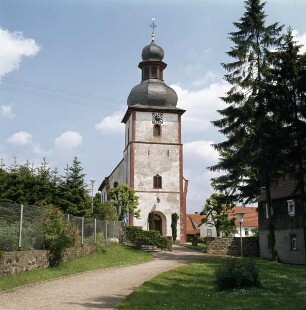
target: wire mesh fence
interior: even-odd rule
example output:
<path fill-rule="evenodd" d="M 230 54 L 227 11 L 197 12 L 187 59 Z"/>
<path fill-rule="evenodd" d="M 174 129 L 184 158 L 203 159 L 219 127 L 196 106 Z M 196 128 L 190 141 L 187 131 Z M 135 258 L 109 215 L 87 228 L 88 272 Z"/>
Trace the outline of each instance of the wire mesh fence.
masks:
<path fill-rule="evenodd" d="M 29 206 L 16 204 L 4 201 L 0 201 L 0 251 L 13 251 L 20 250 L 45 249 L 44 240 L 43 221 L 47 213 L 47 209 L 34 206 Z M 76 246 L 93 245 L 97 243 L 97 239 L 106 242 L 119 242 L 123 240 L 124 229 L 122 222 L 102 220 L 91 218 L 78 217 L 68 214 L 64 214 L 65 218 L 72 223 L 77 228 L 78 234 L 77 242 Z"/>

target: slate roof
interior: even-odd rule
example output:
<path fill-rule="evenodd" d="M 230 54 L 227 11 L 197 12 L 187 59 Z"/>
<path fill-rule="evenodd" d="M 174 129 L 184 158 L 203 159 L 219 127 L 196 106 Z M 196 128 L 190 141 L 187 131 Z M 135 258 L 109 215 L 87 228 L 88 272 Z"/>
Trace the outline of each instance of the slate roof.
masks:
<path fill-rule="evenodd" d="M 283 178 L 279 178 L 279 180 L 271 186 L 271 198 L 273 199 L 277 199 L 291 197 L 298 196 L 299 192 L 296 187 L 297 183 L 295 179 L 288 174 Z M 259 197 L 258 202 L 266 201 L 266 195 L 264 190 Z M 305 192 L 306 190 L 306 176 L 304 176 L 305 183 Z"/>

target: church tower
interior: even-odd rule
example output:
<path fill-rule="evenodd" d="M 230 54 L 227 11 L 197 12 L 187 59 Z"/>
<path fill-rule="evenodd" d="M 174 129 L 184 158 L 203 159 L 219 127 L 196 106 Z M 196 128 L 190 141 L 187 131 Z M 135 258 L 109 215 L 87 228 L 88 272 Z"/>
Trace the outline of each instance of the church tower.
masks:
<path fill-rule="evenodd" d="M 125 183 L 131 187 L 139 198 L 140 219 L 130 218 L 129 225 L 140 226 L 147 231 L 148 227 L 148 214 L 154 212 L 155 230 L 159 230 L 163 236 L 171 236 L 171 215 L 176 212 L 179 217 L 177 230 L 178 234 L 178 240 L 185 241 L 186 237 L 185 218 L 186 210 L 187 181 L 183 176 L 183 147 L 181 137 L 181 116 L 186 111 L 176 107 L 178 98 L 174 90 L 165 84 L 162 73 L 167 66 L 163 61 L 165 51 L 155 43 L 153 31 L 151 43 L 143 48 L 141 61 L 138 66 L 141 70 L 141 83 L 137 85 L 131 90 L 127 102 L 128 107 L 122 121 L 125 125 L 125 145 L 123 162 L 120 166 L 124 167 Z"/>

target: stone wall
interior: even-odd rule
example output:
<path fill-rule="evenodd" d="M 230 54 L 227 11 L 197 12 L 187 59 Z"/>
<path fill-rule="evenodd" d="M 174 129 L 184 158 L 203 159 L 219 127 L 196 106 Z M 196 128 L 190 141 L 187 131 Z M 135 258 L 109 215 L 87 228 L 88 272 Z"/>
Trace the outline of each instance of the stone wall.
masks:
<path fill-rule="evenodd" d="M 240 244 L 240 238 L 211 238 L 207 240 L 207 253 L 212 254 L 221 254 L 235 256 L 240 256 L 241 251 Z M 259 242 L 258 237 L 242 237 L 243 245 L 243 255 L 247 257 L 259 257 Z"/>
<path fill-rule="evenodd" d="M 0 275 L 6 275 L 19 273 L 24 271 L 45 268 L 47 268 L 49 265 L 47 257 L 47 250 L 32 250 L 29 251 L 4 252 L 0 254 Z M 64 256 L 64 261 L 69 260 L 77 257 L 84 256 L 96 250 L 96 246 L 87 246 L 80 248 L 71 248 L 65 251 Z"/>

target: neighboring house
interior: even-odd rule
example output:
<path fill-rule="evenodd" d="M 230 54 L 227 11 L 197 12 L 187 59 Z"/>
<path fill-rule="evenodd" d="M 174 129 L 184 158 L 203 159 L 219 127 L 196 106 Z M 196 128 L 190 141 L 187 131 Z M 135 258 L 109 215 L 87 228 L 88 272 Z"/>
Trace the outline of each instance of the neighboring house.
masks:
<path fill-rule="evenodd" d="M 186 228 L 187 240 L 189 241 L 193 240 L 192 239 L 195 235 L 200 236 L 200 230 L 199 226 L 201 225 L 202 221 L 205 217 L 204 215 L 200 215 L 199 213 L 194 213 L 196 214 L 186 214 Z"/>
<path fill-rule="evenodd" d="M 240 237 L 240 225 L 237 219 L 237 213 L 244 213 L 244 216 L 243 221 L 241 224 L 241 231 L 242 237 L 250 237 L 254 235 L 254 229 L 255 231 L 258 227 L 258 208 L 256 207 L 247 207 L 235 206 L 233 209 L 228 212 L 229 214 L 229 218 L 235 218 L 236 233 L 235 233 L 234 237 Z"/>
<path fill-rule="evenodd" d="M 258 228 L 258 216 L 257 207 L 245 207 L 235 206 L 234 208 L 228 211 L 228 214 L 229 218 L 236 218 L 235 222 L 236 230 L 235 237 L 240 237 L 240 225 L 237 220 L 237 213 L 244 213 L 244 218 L 241 227 L 242 237 L 249 237 L 254 235 L 254 229 Z M 200 223 L 200 236 L 203 237 L 217 237 L 217 235 L 216 228 L 212 225 L 210 225 L 206 223 L 202 223 L 201 225 Z M 221 236 L 225 236 L 224 235 L 221 230 Z"/>
<path fill-rule="evenodd" d="M 301 264 L 306 264 L 305 241 L 306 243 L 305 220 L 305 215 L 301 206 L 300 193 L 296 185 L 297 184 L 293 177 L 288 174 L 283 178 L 279 179 L 277 183 L 271 186 L 271 195 L 273 208 L 274 212 L 273 217 L 273 224 L 275 233 L 275 248 L 279 260 L 284 263 Z M 271 215 L 268 209 L 266 201 L 266 194 L 263 192 L 259 199 L 258 205 L 259 211 L 259 229 L 260 255 L 262 258 L 271 259 L 272 257 L 271 239 L 269 229 L 271 219 Z M 305 178 L 305 185 L 306 183 L 306 176 Z"/>
<path fill-rule="evenodd" d="M 125 141 L 123 151 L 123 158 L 110 175 L 105 178 L 99 187 L 102 202 L 108 201 L 108 190 L 121 184 L 125 184 L 132 188 L 139 199 L 140 218 L 135 218 L 130 214 L 127 218 L 129 225 L 141 226 L 144 230 L 148 228 L 148 214 L 154 212 L 155 228 L 164 236 L 171 236 L 171 215 L 176 212 L 179 217 L 177 225 L 178 239 L 182 241 L 186 241 L 186 199 L 188 182 L 183 175 L 183 146 L 182 141 L 181 118 L 185 110 L 178 108 L 177 103 L 178 98 L 176 92 L 164 83 L 163 71 L 168 65 L 163 62 L 164 52 L 162 48 L 155 44 L 153 36 L 152 42 L 142 49 L 142 60 L 138 66 L 141 70 L 141 82 L 132 89 L 127 100 L 127 109 L 122 121 L 125 125 Z"/>

